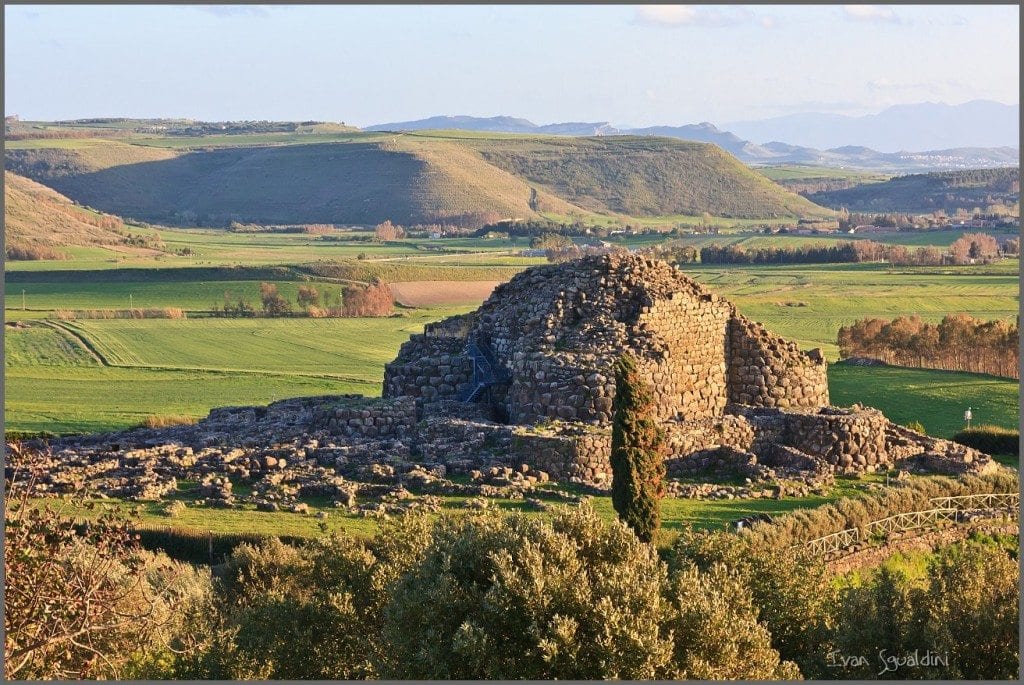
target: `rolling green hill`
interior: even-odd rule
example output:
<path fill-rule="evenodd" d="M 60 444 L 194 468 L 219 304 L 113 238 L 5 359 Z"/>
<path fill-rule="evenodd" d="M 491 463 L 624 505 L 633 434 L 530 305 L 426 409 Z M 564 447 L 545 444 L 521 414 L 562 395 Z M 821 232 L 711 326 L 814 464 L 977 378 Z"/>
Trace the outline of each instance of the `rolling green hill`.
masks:
<path fill-rule="evenodd" d="M 5 247 L 10 248 L 28 248 L 42 246 L 58 246 L 120 243 L 122 236 L 116 231 L 104 226 L 98 215 L 76 206 L 66 197 L 45 186 L 11 172 L 4 172 L 5 230 Z"/>
<path fill-rule="evenodd" d="M 406 224 L 464 220 L 475 217 L 528 218 L 546 215 L 618 214 L 639 217 L 705 213 L 730 218 L 790 218 L 825 214 L 825 210 L 758 175 L 715 146 L 665 138 L 620 136 L 591 138 L 571 138 L 454 132 L 419 132 L 415 134 L 355 136 L 351 139 L 317 143 L 298 135 L 267 143 L 165 148 L 153 145 L 153 139 L 22 141 L 5 152 L 8 168 L 52 187 L 82 203 L 125 216 L 180 225 L 223 225 L 229 222 L 370 224 L 389 219 Z"/>
<path fill-rule="evenodd" d="M 717 146 L 671 138 L 636 136 L 610 136 L 586 138 L 545 137 L 475 141 L 474 145 L 488 161 L 586 209 L 598 213 L 615 213 L 633 216 L 698 215 L 704 212 L 731 218 L 774 218 L 822 215 L 827 211 L 797 195 L 783 190 Z"/>
<path fill-rule="evenodd" d="M 970 209 L 977 207 L 984 208 L 993 204 L 1013 205 L 1019 201 L 1019 167 L 991 168 L 900 176 L 885 182 L 864 184 L 847 189 L 813 193 L 807 195 L 811 200 L 830 206 L 844 206 L 853 211 L 879 211 L 928 212 L 940 210 L 952 212 L 959 208 Z"/>

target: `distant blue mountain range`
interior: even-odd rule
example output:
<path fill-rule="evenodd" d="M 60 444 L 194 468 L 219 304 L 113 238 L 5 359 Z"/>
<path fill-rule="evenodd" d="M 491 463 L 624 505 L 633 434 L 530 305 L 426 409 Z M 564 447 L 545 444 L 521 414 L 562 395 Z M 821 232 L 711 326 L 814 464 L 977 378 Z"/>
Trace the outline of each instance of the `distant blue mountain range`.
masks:
<path fill-rule="evenodd" d="M 708 122 L 678 126 L 656 126 L 641 128 L 617 128 L 606 122 L 570 122 L 538 125 L 526 119 L 511 117 L 438 116 L 419 120 L 372 125 L 363 130 L 409 131 L 431 129 L 455 129 L 477 131 L 576 136 L 637 135 L 663 136 L 716 144 L 745 162 L 752 164 L 801 164 L 887 170 L 918 170 L 1015 166 L 1019 160 L 1019 106 L 979 100 L 957 105 L 926 103 L 891 107 L 878 114 L 861 117 L 810 113 L 728 124 L 725 131 Z M 771 141 L 757 144 L 752 140 Z"/>

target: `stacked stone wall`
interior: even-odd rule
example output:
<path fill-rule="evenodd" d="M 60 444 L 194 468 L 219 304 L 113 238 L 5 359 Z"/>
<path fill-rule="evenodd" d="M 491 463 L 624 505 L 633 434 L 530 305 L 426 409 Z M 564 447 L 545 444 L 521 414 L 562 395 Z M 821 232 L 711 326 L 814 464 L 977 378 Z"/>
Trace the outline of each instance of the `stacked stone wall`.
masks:
<path fill-rule="evenodd" d="M 726 415 L 720 418 L 664 423 L 663 427 L 665 430 L 670 454 L 676 457 L 683 457 L 697 451 L 723 446 L 750 451 L 755 440 L 755 428 L 747 419 L 741 416 Z"/>
<path fill-rule="evenodd" d="M 506 410 L 511 423 L 528 424 L 547 419 L 604 423 L 610 422 L 615 385 L 611 370 L 612 359 L 597 360 L 596 355 L 581 355 L 535 353 L 518 355 L 512 365 L 512 382 L 505 398 Z M 594 369 L 605 369 L 604 374 Z"/>
<path fill-rule="evenodd" d="M 375 400 L 357 396 L 355 397 L 342 397 L 318 407 L 313 413 L 312 429 L 317 430 L 326 430 L 329 435 L 351 438 L 385 439 L 390 438 L 405 438 L 413 434 L 417 421 L 417 412 L 414 397 L 383 398 Z"/>
<path fill-rule="evenodd" d="M 513 448 L 509 456 L 509 465 L 528 464 L 533 468 L 547 472 L 554 479 L 577 479 L 590 483 L 611 483 L 611 436 L 610 431 L 570 431 L 548 434 L 517 431 L 513 439 Z"/>
<path fill-rule="evenodd" d="M 834 466 L 846 469 L 864 470 L 868 467 L 875 467 L 890 464 L 885 442 L 887 421 L 881 412 L 873 409 L 853 410 L 825 409 L 818 412 L 788 412 L 785 444 Z"/>
<path fill-rule="evenodd" d="M 707 293 L 696 296 L 682 292 L 676 292 L 648 307 L 644 307 L 637 321 L 637 331 L 647 334 L 658 344 L 654 353 L 641 358 L 641 367 L 654 392 L 658 418 L 666 420 L 678 417 L 687 420 L 721 416 L 728 401 L 726 347 L 724 342 L 728 331 L 728 323 L 734 312 L 730 304 L 716 295 Z"/>
<path fill-rule="evenodd" d="M 498 424 L 493 422 L 442 417 L 431 417 L 419 425 L 420 458 L 426 463 L 445 463 L 455 472 L 495 465 L 517 467 L 525 463 L 533 469 L 546 472 L 554 479 L 576 478 L 588 482 L 610 482 L 611 431 L 575 424 L 546 426 L 542 428 Z"/>
<path fill-rule="evenodd" d="M 465 340 L 455 337 L 418 334 L 411 337 L 401 348 L 397 358 L 385 366 L 383 395 L 390 398 L 409 396 L 416 398 L 421 405 L 429 403 L 456 399 L 469 385 L 472 379 L 472 361 L 464 354 Z"/>
<path fill-rule="evenodd" d="M 731 320 L 728 328 L 729 388 L 728 401 L 746 405 L 772 407 L 821 407 L 829 404 L 826 362 L 818 350 L 807 353 L 800 352 L 797 345 L 771 333 L 760 324 L 738 315 Z"/>

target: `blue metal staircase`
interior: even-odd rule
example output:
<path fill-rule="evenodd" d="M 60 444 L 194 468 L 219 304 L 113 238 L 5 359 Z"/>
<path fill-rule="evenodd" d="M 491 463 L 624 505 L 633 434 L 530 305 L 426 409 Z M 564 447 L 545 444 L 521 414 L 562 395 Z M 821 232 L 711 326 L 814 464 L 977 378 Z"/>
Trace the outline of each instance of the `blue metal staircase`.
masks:
<path fill-rule="evenodd" d="M 497 363 L 486 346 L 481 343 L 476 336 L 467 339 L 466 352 L 473 362 L 473 375 L 472 384 L 462 394 L 459 399 L 464 403 L 476 402 L 487 388 L 497 384 L 503 384 L 509 382 L 509 373 Z"/>

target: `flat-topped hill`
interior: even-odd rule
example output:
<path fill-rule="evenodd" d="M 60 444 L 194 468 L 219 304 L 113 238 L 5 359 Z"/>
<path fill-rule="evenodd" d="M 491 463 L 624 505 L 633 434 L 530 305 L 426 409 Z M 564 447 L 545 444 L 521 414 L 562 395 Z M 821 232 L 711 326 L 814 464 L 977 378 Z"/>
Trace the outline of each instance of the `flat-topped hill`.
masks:
<path fill-rule="evenodd" d="M 620 136 L 580 138 L 546 136 L 470 135 L 463 132 L 419 132 L 412 134 L 352 134 L 348 141 L 322 142 L 296 136 L 292 142 L 223 144 L 204 146 L 198 137 L 187 147 L 163 147 L 148 139 L 23 141 L 5 154 L 8 168 L 43 183 L 80 202 L 113 213 L 166 223 L 219 225 L 229 222 L 370 224 L 389 219 L 405 224 L 465 220 L 472 217 L 531 218 L 547 215 L 616 214 L 634 216 L 699 215 L 706 212 L 715 216 L 752 219 L 821 216 L 828 211 L 766 180 L 714 145 L 665 138 Z"/>

